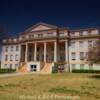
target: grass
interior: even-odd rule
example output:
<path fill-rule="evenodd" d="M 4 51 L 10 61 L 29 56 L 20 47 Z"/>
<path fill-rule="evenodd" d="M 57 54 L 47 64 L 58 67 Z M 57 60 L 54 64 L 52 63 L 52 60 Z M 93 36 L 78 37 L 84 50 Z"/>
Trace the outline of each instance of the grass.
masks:
<path fill-rule="evenodd" d="M 62 74 L 41 75 L 35 74 L 30 75 L 18 76 L 4 78 L 0 78 L 0 100 L 91 100 L 100 100 L 100 75 L 92 74 L 68 73 L 64 73 Z"/>

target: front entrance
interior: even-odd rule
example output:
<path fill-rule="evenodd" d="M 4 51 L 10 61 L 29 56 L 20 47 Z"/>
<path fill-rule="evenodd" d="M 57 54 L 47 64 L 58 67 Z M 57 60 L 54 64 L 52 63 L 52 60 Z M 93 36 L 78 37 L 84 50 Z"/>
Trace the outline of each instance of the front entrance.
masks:
<path fill-rule="evenodd" d="M 64 64 L 58 64 L 58 72 L 64 72 L 65 69 Z"/>
<path fill-rule="evenodd" d="M 30 65 L 30 71 L 36 72 L 37 70 L 37 65 Z"/>

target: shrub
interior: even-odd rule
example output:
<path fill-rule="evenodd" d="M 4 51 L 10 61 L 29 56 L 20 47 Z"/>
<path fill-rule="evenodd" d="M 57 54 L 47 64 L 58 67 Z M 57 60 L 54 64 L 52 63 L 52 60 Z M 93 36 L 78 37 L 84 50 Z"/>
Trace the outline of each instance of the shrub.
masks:
<path fill-rule="evenodd" d="M 85 69 L 83 70 L 77 69 L 73 69 L 72 72 L 75 73 L 100 73 L 100 70 L 89 70 Z"/>
<path fill-rule="evenodd" d="M 57 73 L 58 71 L 58 67 L 56 63 L 55 63 L 53 67 L 52 68 L 52 73 Z"/>
<path fill-rule="evenodd" d="M 16 69 L 6 68 L 7 69 L 3 68 L 0 68 L 0 74 L 7 73 L 12 73 L 16 71 Z"/>

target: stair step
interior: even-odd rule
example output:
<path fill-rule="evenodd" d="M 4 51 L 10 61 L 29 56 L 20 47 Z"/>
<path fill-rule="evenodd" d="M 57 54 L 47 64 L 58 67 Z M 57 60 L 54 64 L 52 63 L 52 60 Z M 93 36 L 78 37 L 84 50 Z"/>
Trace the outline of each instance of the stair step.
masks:
<path fill-rule="evenodd" d="M 47 73 L 45 74 L 51 73 L 51 71 L 52 63 L 46 63 L 41 71 L 41 73 Z"/>

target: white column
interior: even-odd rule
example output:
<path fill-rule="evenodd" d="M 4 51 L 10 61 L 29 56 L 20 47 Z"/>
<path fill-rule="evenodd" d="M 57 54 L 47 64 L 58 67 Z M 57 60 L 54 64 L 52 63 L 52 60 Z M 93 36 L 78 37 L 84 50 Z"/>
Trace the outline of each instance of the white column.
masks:
<path fill-rule="evenodd" d="M 55 40 L 54 45 L 54 62 L 57 62 L 57 42 Z"/>
<path fill-rule="evenodd" d="M 44 62 L 46 62 L 46 41 L 44 44 Z"/>
<path fill-rule="evenodd" d="M 22 45 L 19 45 L 19 60 L 21 63 L 21 58 L 22 56 L 21 51 L 22 53 L 21 49 L 22 51 Z"/>
<path fill-rule="evenodd" d="M 37 61 L 37 43 L 34 43 L 34 61 Z"/>
<path fill-rule="evenodd" d="M 26 42 L 26 46 L 25 55 L 25 62 L 27 62 L 28 50 L 28 44 Z"/>
<path fill-rule="evenodd" d="M 65 41 L 65 62 L 68 62 L 68 43 L 69 42 Z"/>

